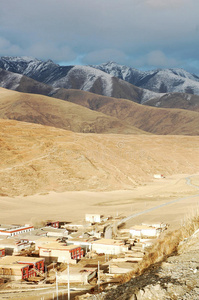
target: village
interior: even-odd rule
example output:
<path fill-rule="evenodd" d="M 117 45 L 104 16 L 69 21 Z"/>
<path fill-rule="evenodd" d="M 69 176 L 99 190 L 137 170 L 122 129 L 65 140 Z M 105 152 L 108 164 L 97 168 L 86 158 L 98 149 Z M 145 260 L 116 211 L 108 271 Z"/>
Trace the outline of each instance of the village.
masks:
<path fill-rule="evenodd" d="M 19 282 L 30 287 L 35 285 L 45 285 L 54 287 L 53 297 L 59 294 L 59 287 L 64 286 L 67 290 L 69 300 L 70 298 L 70 292 L 76 289 L 80 291 L 85 291 L 93 293 L 99 291 L 101 286 L 113 283 L 117 283 L 120 275 L 132 271 L 136 264 L 142 260 L 146 252 L 157 240 L 161 233 L 165 231 L 168 225 L 162 223 L 156 224 L 139 224 L 129 228 L 123 227 L 122 217 L 103 216 L 99 214 L 86 214 L 84 224 L 73 224 L 68 222 L 50 221 L 46 222 L 45 226 L 36 228 L 28 224 L 22 226 L 0 224 L 0 279 L 1 293 L 8 293 L 7 286 L 11 284 L 12 288 L 17 287 Z"/>

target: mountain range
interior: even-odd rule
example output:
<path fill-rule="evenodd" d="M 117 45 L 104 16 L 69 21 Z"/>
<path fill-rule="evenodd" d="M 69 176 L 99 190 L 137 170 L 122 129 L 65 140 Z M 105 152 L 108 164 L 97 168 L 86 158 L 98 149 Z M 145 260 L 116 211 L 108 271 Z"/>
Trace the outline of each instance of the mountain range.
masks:
<path fill-rule="evenodd" d="M 168 69 L 143 72 L 138 70 L 117 64 L 112 62 L 96 66 L 60 66 L 49 60 L 45 62 L 37 59 L 25 57 L 1 57 L 0 62 L 0 86 L 6 88 L 17 89 L 21 91 L 26 88 L 26 84 L 34 86 L 33 92 L 48 95 L 54 94 L 55 90 L 60 88 L 71 89 L 77 89 L 91 92 L 97 94 L 111 97 L 127 99 L 142 104 L 159 107 L 182 108 L 182 109 L 199 110 L 199 77 L 180 69 Z M 17 77 L 13 80 L 13 75 L 6 75 L 3 70 L 13 72 L 33 79 L 38 82 L 45 84 L 45 88 L 37 83 L 30 83 L 27 78 Z M 31 92 L 30 87 L 24 92 Z M 22 87 L 18 88 L 19 82 Z M 8 77 L 12 77 L 9 81 Z M 50 90 L 48 86 L 52 86 Z"/>
<path fill-rule="evenodd" d="M 126 81 L 139 87 L 153 91 L 159 93 L 171 93 L 175 92 L 182 93 L 195 94 L 199 95 L 199 77 L 186 71 L 182 69 L 175 68 L 171 69 L 160 69 L 148 71 L 142 71 L 132 68 L 117 64 L 113 62 L 109 62 L 99 65 L 92 66 L 93 67 Z"/>

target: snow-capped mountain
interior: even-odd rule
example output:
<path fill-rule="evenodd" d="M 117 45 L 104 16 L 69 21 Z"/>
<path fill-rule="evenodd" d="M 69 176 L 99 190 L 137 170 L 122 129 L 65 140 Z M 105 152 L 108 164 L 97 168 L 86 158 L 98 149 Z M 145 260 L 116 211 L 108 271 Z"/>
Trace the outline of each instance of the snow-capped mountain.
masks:
<path fill-rule="evenodd" d="M 92 66 L 93 67 L 126 81 L 139 87 L 153 91 L 162 93 L 175 92 L 195 94 L 199 95 L 199 77 L 186 71 L 182 69 L 161 69 L 150 71 L 140 71 L 132 68 L 117 64 L 113 62 L 109 62 L 100 65 Z"/>
<path fill-rule="evenodd" d="M 73 66 L 75 67 L 71 68 L 67 75 L 60 78 L 56 80 L 52 83 L 52 86 L 57 88 L 78 89 L 86 91 L 91 91 L 95 88 L 93 87 L 98 84 L 101 88 L 101 93 L 102 95 L 111 96 L 112 94 L 113 87 L 112 76 L 106 73 L 96 69 L 86 66 Z"/>
<path fill-rule="evenodd" d="M 50 84 L 62 77 L 65 76 L 72 67 L 68 66 L 63 67 L 56 64 L 52 61 L 50 60 L 46 61 L 42 61 L 34 58 L 28 57 L 1 57 L 0 60 L 0 68 L 16 73 L 22 74 L 26 76 L 41 82 L 48 84 Z"/>
<path fill-rule="evenodd" d="M 129 83 L 98 69 L 88 66 L 60 66 L 54 63 L 50 60 L 44 62 L 40 60 L 27 57 L 2 57 L 0 60 L 0 68 L 9 71 L 22 74 L 40 82 L 53 86 L 55 88 L 78 89 L 91 92 L 102 95 L 112 97 L 129 99 L 139 103 L 142 103 L 152 98 L 161 96 L 159 94 L 146 90 L 140 89 Z"/>
<path fill-rule="evenodd" d="M 109 63 L 104 63 L 100 65 L 93 65 L 90 67 L 96 68 L 109 74 L 115 77 L 119 78 L 128 82 L 132 84 L 137 85 L 137 83 L 143 76 L 143 72 L 136 69 L 132 68 L 122 65 L 120 65 L 114 62 L 107 62 Z"/>
<path fill-rule="evenodd" d="M 22 79 L 23 75 L 11 72 L 5 71 L 7 70 L 0 69 L 0 87 L 1 87 L 13 90 L 17 90 L 18 86 L 19 86 Z"/>
<path fill-rule="evenodd" d="M 112 62 L 96 66 L 61 66 L 55 63 L 50 60 L 46 61 L 42 61 L 34 58 L 26 57 L 2 57 L 0 60 L 0 68 L 4 69 L 0 71 L 0 86 L 7 88 L 25 92 L 38 93 L 51 96 L 60 88 L 69 89 L 77 89 L 90 92 L 97 94 L 106 96 L 131 100 L 138 103 L 160 107 L 172 107 L 189 109 L 194 110 L 198 110 L 199 103 L 198 96 L 192 97 L 199 94 L 199 77 L 189 73 L 181 69 L 170 69 L 150 71 L 143 72 L 129 67 L 119 65 Z M 5 72 L 15 72 L 11 74 Z"/>

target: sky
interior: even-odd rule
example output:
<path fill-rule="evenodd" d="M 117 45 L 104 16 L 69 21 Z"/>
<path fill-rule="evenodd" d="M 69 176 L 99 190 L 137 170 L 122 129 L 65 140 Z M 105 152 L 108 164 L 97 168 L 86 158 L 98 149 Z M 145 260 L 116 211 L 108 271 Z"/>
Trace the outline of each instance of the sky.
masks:
<path fill-rule="evenodd" d="M 161 68 L 183 68 L 192 73 L 199 74 L 199 0 L 0 0 L 0 56 L 29 56 L 44 60 L 50 59 L 57 63 L 64 65 L 79 64 L 84 65 L 99 64 L 111 61 L 142 70 Z"/>

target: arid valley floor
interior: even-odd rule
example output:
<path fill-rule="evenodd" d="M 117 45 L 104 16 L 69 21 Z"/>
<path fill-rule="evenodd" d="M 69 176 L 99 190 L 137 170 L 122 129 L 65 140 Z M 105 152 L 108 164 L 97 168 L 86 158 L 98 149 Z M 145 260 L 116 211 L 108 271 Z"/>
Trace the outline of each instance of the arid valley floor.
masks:
<path fill-rule="evenodd" d="M 28 196 L 4 197 L 0 197 L 0 205 L 1 207 L 0 216 L 2 223 L 31 223 L 34 225 L 38 225 L 44 221 L 51 219 L 58 219 L 62 221 L 81 223 L 84 221 L 86 213 L 99 213 L 105 215 L 112 215 L 128 216 L 143 212 L 142 215 L 134 217 L 128 221 L 128 226 L 145 222 L 165 222 L 170 224 L 170 228 L 174 229 L 181 226 L 183 221 L 194 213 L 199 207 L 199 188 L 196 187 L 199 180 L 199 175 L 195 174 L 190 176 L 191 183 L 192 185 L 188 185 L 186 178 L 190 178 L 188 174 L 180 175 L 175 175 L 162 179 L 154 179 L 143 186 L 136 187 L 132 190 L 123 190 L 104 192 L 76 191 L 58 193 L 54 192 L 46 193 L 45 195 L 39 194 Z M 147 209 L 155 208 L 150 212 L 145 212 Z M 163 204 L 167 204 L 165 206 L 157 207 Z"/>

